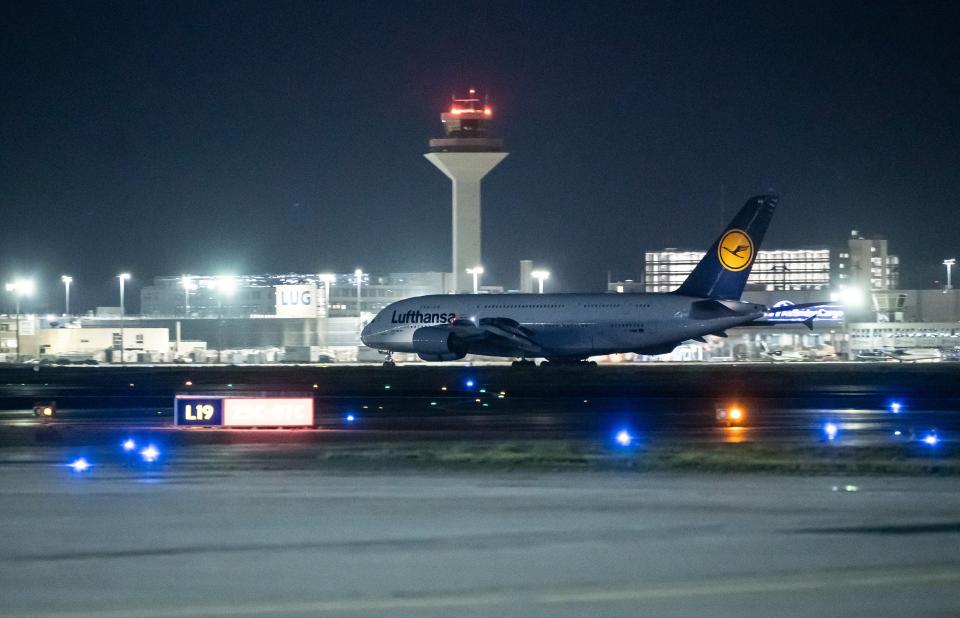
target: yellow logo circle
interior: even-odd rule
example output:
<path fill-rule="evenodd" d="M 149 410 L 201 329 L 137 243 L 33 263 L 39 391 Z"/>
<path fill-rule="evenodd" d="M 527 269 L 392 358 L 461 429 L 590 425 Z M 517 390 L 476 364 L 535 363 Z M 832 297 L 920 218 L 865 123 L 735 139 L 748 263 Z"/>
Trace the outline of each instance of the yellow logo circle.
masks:
<path fill-rule="evenodd" d="M 754 256 L 754 247 L 752 239 L 744 231 L 737 229 L 731 229 L 723 236 L 718 247 L 718 257 L 723 267 L 732 272 L 739 272 L 750 266 Z"/>

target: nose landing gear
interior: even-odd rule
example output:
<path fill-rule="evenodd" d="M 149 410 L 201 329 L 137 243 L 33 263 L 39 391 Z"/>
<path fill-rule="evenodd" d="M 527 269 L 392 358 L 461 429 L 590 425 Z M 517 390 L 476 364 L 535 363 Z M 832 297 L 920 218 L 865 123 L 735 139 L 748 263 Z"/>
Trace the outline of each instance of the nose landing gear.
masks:
<path fill-rule="evenodd" d="M 385 358 L 382 367 L 396 367 L 396 364 L 394 360 L 391 352 L 386 352 Z"/>

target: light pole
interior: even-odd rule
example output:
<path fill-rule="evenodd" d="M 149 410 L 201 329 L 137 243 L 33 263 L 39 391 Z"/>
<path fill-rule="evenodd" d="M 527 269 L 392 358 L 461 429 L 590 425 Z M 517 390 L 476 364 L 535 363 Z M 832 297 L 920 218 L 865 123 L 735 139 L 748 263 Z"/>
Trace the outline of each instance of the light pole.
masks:
<path fill-rule="evenodd" d="M 467 268 L 466 273 L 473 276 L 473 294 L 477 294 L 479 289 L 479 275 L 484 274 L 484 268 L 478 265 L 472 268 Z"/>
<path fill-rule="evenodd" d="M 120 349 L 121 365 L 125 364 L 125 307 L 125 282 L 131 278 L 130 273 L 123 272 L 116 276 L 119 281 L 120 303 L 120 328 L 121 332 L 120 343 Z"/>
<path fill-rule="evenodd" d="M 532 277 L 538 280 L 539 286 L 539 293 L 542 294 L 544 293 L 544 281 L 550 277 L 549 271 L 541 270 L 537 270 L 530 273 Z"/>
<path fill-rule="evenodd" d="M 952 267 L 956 264 L 956 259 L 950 258 L 952 259 L 946 259 L 942 262 L 946 268 L 947 276 L 946 282 L 945 291 L 950 291 L 952 288 L 952 283 L 951 279 L 952 275 Z"/>
<path fill-rule="evenodd" d="M 181 278 L 181 284 L 183 288 L 185 305 L 184 312 L 184 317 L 189 317 L 189 296 L 191 291 L 195 291 L 198 285 L 194 283 L 190 275 L 184 274 Z"/>
<path fill-rule="evenodd" d="M 331 273 L 321 274 L 317 278 L 325 284 L 326 304 L 326 317 L 330 317 L 330 307 L 332 295 L 332 288 L 336 280 L 336 275 Z"/>
<path fill-rule="evenodd" d="M 217 295 L 218 317 L 218 333 L 217 362 L 219 365 L 222 361 L 222 353 L 223 343 L 222 339 L 223 323 L 222 300 L 224 296 L 232 296 L 237 286 L 236 279 L 231 276 L 222 276 L 211 282 L 212 287 L 215 289 Z"/>
<path fill-rule="evenodd" d="M 844 318 L 843 319 L 843 337 L 846 348 L 845 352 L 848 361 L 852 359 L 852 342 L 850 336 L 848 325 L 850 318 L 850 310 L 856 311 L 864 306 L 866 293 L 863 289 L 854 287 L 840 290 L 838 298 L 843 307 Z"/>
<path fill-rule="evenodd" d="M 16 323 L 16 348 L 17 346 L 16 360 L 19 364 L 21 358 L 20 314 L 20 299 L 24 297 L 28 297 L 33 294 L 35 287 L 33 280 L 29 279 L 18 279 L 13 282 L 6 284 L 6 290 L 14 295 L 15 301 Z"/>
<path fill-rule="evenodd" d="M 65 311 L 64 315 L 69 317 L 70 313 L 70 287 L 73 281 L 73 277 L 66 275 L 62 275 L 61 280 L 64 285 L 65 289 Z"/>
<path fill-rule="evenodd" d="M 356 282 L 357 309 L 358 311 L 358 321 L 362 317 L 361 302 L 361 291 L 363 271 L 359 268 L 357 268 L 354 273 Z"/>

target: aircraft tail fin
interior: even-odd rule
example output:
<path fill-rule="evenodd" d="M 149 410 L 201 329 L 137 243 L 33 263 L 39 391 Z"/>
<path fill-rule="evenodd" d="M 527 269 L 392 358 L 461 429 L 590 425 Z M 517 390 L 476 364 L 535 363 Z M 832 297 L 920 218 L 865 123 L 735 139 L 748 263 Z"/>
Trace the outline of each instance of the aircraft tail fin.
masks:
<path fill-rule="evenodd" d="M 742 293 L 758 251 L 778 201 L 778 195 L 767 194 L 750 198 L 675 293 L 680 295 L 711 299 L 738 300 Z"/>

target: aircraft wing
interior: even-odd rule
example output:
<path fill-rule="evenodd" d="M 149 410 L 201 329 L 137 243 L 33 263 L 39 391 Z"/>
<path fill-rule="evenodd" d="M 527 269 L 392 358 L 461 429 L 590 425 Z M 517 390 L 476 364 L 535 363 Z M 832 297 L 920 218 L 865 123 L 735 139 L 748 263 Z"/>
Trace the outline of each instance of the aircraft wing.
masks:
<path fill-rule="evenodd" d="M 499 340 L 509 346 L 530 354 L 543 356 L 547 354 L 547 350 L 534 340 L 532 332 L 513 319 L 492 317 L 493 318 L 481 318 L 476 325 L 471 320 L 456 320 L 451 327 L 457 338 L 469 344 L 473 342 L 484 340 Z"/>

